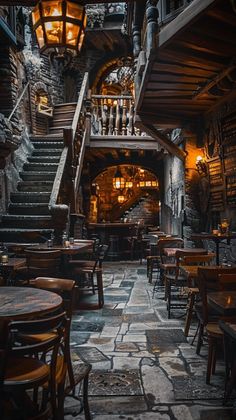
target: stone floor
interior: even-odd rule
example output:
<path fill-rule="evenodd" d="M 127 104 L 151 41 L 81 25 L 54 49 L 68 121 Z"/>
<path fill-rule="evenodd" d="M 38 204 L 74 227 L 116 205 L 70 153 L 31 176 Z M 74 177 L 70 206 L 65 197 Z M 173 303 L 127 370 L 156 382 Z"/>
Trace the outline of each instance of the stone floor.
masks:
<path fill-rule="evenodd" d="M 136 262 L 104 263 L 104 283 L 105 303 L 103 309 L 77 311 L 73 318 L 71 340 L 73 363 L 75 367 L 83 360 L 92 364 L 89 385 L 89 402 L 93 420 L 167 420 L 171 419 L 180 420 L 223 420 L 234 419 L 231 401 L 227 407 L 222 407 L 222 392 L 224 384 L 224 370 L 223 361 L 217 362 L 216 374 L 212 378 L 211 385 L 205 385 L 207 345 L 203 346 L 200 357 L 195 354 L 195 345 L 190 345 L 195 331 L 195 325 L 191 328 L 190 336 L 187 340 L 183 333 L 184 317 L 176 317 L 168 320 L 162 289 L 152 296 L 153 287 L 147 281 L 145 264 L 141 265 Z M 66 398 L 65 420 L 84 419 L 84 415 L 79 413 L 79 403 L 73 399 Z"/>

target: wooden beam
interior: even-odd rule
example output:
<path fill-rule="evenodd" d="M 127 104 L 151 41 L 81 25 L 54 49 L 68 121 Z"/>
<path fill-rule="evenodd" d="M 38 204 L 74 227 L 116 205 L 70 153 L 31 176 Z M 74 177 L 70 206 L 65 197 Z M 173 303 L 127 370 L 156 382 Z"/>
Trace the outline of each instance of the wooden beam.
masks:
<path fill-rule="evenodd" d="M 159 48 L 167 45 L 172 39 L 174 37 L 179 33 L 180 33 L 193 23 L 193 21 L 198 19 L 203 13 L 207 11 L 207 9 L 211 7 L 219 1 L 217 0 L 195 0 L 181 13 L 161 30 L 158 37 L 158 44 Z"/>
<path fill-rule="evenodd" d="M 152 125 L 143 123 L 143 122 L 140 118 L 140 123 L 138 124 L 142 125 L 144 131 L 146 132 L 159 143 L 161 147 L 163 147 L 171 154 L 177 157 L 181 160 L 184 161 L 186 156 L 186 153 L 179 147 L 175 144 L 165 135 L 160 131 L 157 129 Z"/>
<path fill-rule="evenodd" d="M 125 140 L 123 135 L 123 139 L 118 141 L 104 140 L 104 138 L 99 140 L 96 138 L 99 136 L 91 136 L 90 145 L 90 149 L 97 148 L 105 148 L 120 149 L 141 150 L 160 150 L 159 144 L 154 140 L 138 141 L 133 141 Z"/>

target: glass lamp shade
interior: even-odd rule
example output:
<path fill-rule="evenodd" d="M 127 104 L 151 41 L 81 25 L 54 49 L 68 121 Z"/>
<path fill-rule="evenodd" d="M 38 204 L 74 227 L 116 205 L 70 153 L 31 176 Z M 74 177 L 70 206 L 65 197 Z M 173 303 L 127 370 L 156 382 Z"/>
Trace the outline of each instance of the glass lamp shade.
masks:
<path fill-rule="evenodd" d="M 113 180 L 113 188 L 116 189 L 123 189 L 125 185 L 125 180 L 122 175 L 119 168 L 117 168 L 117 169 L 114 176 L 112 182 Z"/>
<path fill-rule="evenodd" d="M 40 0 L 32 12 L 33 27 L 35 31 L 40 50 L 42 52 L 51 52 L 56 50 L 59 52 L 61 48 L 63 51 L 68 50 L 75 53 L 80 50 L 83 42 L 84 32 L 86 25 L 85 7 L 75 2 L 64 0 Z"/>
<path fill-rule="evenodd" d="M 118 200 L 119 201 L 117 202 L 121 204 L 125 202 L 125 196 L 123 195 L 118 195 L 118 199 L 117 197 Z"/>

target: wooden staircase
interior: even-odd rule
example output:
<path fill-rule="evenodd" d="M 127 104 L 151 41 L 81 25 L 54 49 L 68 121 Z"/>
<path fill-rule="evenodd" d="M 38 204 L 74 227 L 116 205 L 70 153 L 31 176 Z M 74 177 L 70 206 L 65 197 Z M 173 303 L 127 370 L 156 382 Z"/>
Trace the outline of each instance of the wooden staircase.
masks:
<path fill-rule="evenodd" d="M 67 127 L 71 127 L 76 105 L 77 104 L 60 104 L 55 107 L 53 120 L 48 135 L 42 136 L 31 136 L 31 140 L 33 147 L 32 154 L 27 157 L 27 161 L 24 164 L 22 172 L 19 174 L 21 179 L 17 185 L 17 191 L 10 194 L 10 201 L 7 214 L 2 216 L 2 220 L 0 226 L 0 242 L 25 242 L 23 243 L 45 242 L 51 235 L 55 228 L 55 224 L 51 213 L 49 204 L 54 182 L 64 145 L 63 136 L 63 128 Z"/>

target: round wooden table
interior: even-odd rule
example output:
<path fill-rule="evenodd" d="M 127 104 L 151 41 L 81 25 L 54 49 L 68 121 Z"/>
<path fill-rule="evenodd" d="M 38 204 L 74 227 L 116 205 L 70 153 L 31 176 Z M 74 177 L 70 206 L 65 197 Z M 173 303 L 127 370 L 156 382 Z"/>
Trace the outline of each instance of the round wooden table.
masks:
<path fill-rule="evenodd" d="M 42 315 L 46 314 L 55 310 L 62 305 L 62 298 L 57 294 L 53 292 L 34 288 L 26 287 L 0 287 L 0 320 L 7 319 L 11 320 L 28 319 L 32 319 Z"/>

